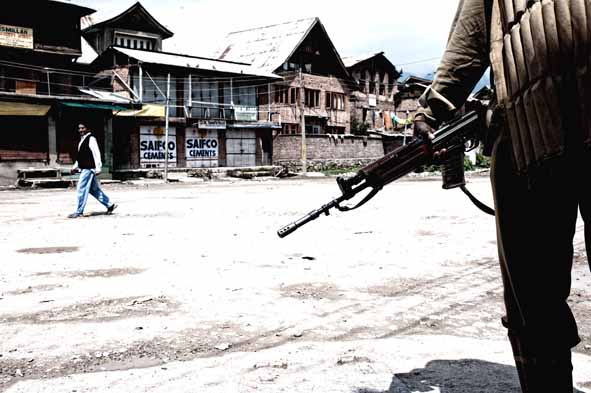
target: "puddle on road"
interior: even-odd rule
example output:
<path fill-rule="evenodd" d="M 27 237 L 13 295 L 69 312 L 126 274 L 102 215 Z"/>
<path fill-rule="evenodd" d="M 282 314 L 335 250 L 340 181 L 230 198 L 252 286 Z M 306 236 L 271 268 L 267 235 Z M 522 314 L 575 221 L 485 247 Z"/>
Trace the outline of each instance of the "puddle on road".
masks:
<path fill-rule="evenodd" d="M 55 247 L 48 247 L 30 248 L 20 249 L 16 251 L 20 253 L 31 254 L 47 254 L 68 253 L 77 252 L 79 249 L 79 247 L 63 246 L 59 246 Z"/>

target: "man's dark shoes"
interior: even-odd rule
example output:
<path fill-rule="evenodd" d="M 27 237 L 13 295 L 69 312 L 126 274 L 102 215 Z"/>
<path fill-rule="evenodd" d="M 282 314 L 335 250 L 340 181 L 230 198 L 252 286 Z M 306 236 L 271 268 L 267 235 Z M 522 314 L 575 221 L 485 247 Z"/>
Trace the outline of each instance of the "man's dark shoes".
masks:
<path fill-rule="evenodd" d="M 71 219 L 80 217 L 82 215 L 78 213 L 71 213 L 73 214 L 69 214 L 67 217 Z"/>
<path fill-rule="evenodd" d="M 114 210 L 119 206 L 114 203 L 109 207 L 108 208 L 106 214 L 108 215 L 112 214 Z"/>

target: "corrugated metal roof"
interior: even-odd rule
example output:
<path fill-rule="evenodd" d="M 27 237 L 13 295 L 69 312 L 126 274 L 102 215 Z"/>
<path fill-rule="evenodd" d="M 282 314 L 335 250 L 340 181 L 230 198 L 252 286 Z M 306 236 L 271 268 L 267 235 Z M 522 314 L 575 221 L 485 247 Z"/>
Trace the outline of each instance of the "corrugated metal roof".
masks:
<path fill-rule="evenodd" d="M 248 63 L 255 67 L 270 73 L 274 72 L 278 68 L 286 61 L 312 28 L 318 22 L 318 18 L 308 18 L 289 22 L 246 30 L 229 33 L 221 50 L 216 53 L 216 57 L 220 59 L 238 61 Z"/>
<path fill-rule="evenodd" d="M 148 51 L 118 47 L 114 47 L 113 49 L 139 61 L 146 63 L 157 64 L 181 67 L 191 68 L 235 74 L 246 75 L 259 76 L 277 79 L 280 77 L 272 73 L 262 70 L 248 64 L 239 63 L 184 55 L 161 52 Z"/>
<path fill-rule="evenodd" d="M 81 37 L 81 50 L 82 54 L 76 61 L 77 63 L 86 64 L 90 64 L 98 57 L 98 53 L 93 49 L 84 37 Z"/>
<path fill-rule="evenodd" d="M 347 68 L 351 67 L 357 64 L 376 56 L 383 54 L 385 52 L 376 52 L 378 53 L 373 53 L 364 55 L 356 56 L 352 56 L 344 57 L 342 58 L 343 62 Z"/>

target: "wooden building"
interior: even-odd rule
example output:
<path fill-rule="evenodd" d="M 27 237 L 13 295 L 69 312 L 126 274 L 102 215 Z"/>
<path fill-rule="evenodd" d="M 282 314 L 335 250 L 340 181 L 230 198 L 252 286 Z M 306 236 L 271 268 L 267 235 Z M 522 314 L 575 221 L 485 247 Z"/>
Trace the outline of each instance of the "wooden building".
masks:
<path fill-rule="evenodd" d="M 115 114 L 114 166 L 119 173 L 145 168 L 161 168 L 165 165 L 178 168 L 229 166 L 240 167 L 270 164 L 272 155 L 272 130 L 279 126 L 272 121 L 268 106 L 260 114 L 257 87 L 267 87 L 277 76 L 269 72 L 264 72 L 249 64 L 167 52 L 162 52 L 162 41 L 172 36 L 171 32 L 158 22 L 139 2 L 118 15 L 85 28 L 83 34 L 99 55 L 90 65 L 106 74 L 113 74 L 112 92 L 140 101 L 144 107 L 138 111 L 122 111 Z M 168 103 L 168 121 L 165 111 Z"/>
<path fill-rule="evenodd" d="M 95 12 L 91 9 L 59 1 L 43 1 L 21 0 L 3 8 L 0 21 L 0 184 L 14 184 L 18 170 L 33 167 L 50 167 L 58 169 L 72 164 L 79 137 L 76 126 L 79 121 L 84 121 L 94 130 L 105 158 L 107 169 L 109 165 L 109 130 L 113 109 L 128 109 L 134 106 L 129 99 L 105 95 L 99 97 L 84 92 L 91 85 L 99 88 L 102 82 L 96 79 L 91 71 L 74 61 L 82 55 L 80 18 Z"/>

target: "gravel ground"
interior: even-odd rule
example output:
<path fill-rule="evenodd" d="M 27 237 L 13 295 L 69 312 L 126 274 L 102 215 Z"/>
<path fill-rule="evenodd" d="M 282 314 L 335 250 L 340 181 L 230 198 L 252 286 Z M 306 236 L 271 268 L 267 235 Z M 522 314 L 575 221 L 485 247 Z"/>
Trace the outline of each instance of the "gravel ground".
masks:
<path fill-rule="evenodd" d="M 494 219 L 478 211 L 459 190 L 442 191 L 440 181 L 414 176 L 388 186 L 366 205 L 356 211 L 320 217 L 284 239 L 277 238 L 276 230 L 339 195 L 333 178 L 271 179 L 163 184 L 156 181 L 106 185 L 104 189 L 120 206 L 110 217 L 96 201 L 90 200 L 85 217 L 72 220 L 65 218 L 75 207 L 75 190 L 0 190 L 0 323 L 0 392 L 343 392 L 364 393 L 409 392 L 519 392 L 506 333 L 499 323 L 503 314 L 501 278 L 497 264 Z M 590 278 L 580 222 L 576 234 L 571 304 L 579 322 L 583 342 L 574 350 L 575 379 L 579 391 L 591 392 L 591 325 Z M 492 199 L 488 178 L 477 175 L 469 179 L 469 189 L 490 204 Z"/>

